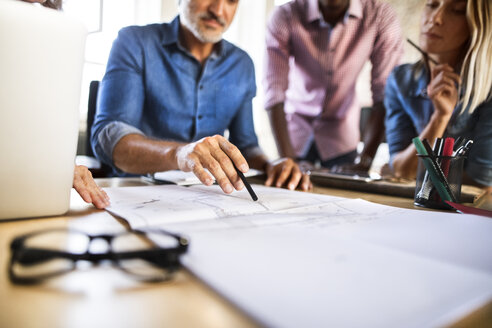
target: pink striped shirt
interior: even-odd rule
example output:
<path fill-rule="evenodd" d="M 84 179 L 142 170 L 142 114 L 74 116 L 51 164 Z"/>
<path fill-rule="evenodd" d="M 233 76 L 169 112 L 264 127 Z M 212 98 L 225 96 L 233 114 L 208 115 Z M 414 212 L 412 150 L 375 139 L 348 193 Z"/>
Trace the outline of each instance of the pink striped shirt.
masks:
<path fill-rule="evenodd" d="M 319 9 L 317 0 L 295 0 L 275 9 L 268 23 L 266 41 L 267 51 L 264 81 L 265 98 L 265 108 L 284 102 L 291 142 L 298 156 L 304 156 L 313 140 L 316 142 L 321 158 L 326 160 L 355 150 L 360 139 L 359 127 L 360 107 L 356 98 L 356 81 L 365 63 L 370 60 L 372 64 L 371 83 L 373 102 L 382 102 L 386 79 L 403 54 L 403 46 L 400 26 L 396 14 L 389 4 L 373 0 L 352 0 L 344 20 L 333 27 L 325 22 Z"/>

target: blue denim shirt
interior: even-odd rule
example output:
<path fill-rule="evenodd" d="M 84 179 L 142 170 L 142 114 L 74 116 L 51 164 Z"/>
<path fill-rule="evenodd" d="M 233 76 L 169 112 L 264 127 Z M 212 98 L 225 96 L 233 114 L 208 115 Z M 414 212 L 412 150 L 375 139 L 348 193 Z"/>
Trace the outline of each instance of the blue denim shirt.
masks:
<path fill-rule="evenodd" d="M 202 66 L 178 41 L 179 16 L 170 23 L 141 26 L 134 26 L 123 28 L 114 42 L 108 61 L 106 73 L 100 85 L 96 113 L 91 140 L 94 152 L 99 159 L 113 166 L 112 155 L 114 147 L 123 136 L 132 133 L 137 133 L 153 138 L 181 142 L 192 142 L 207 136 L 222 134 L 229 129 L 229 140 L 239 148 L 246 157 L 261 154 L 253 125 L 252 100 L 256 93 L 256 88 L 253 62 L 245 52 L 223 39 L 214 47 L 214 51 Z"/>
<path fill-rule="evenodd" d="M 432 103 L 427 95 L 428 73 L 424 66 L 420 62 L 415 64 L 407 64 L 396 67 L 387 80 L 384 104 L 386 109 L 386 135 L 392 163 L 394 155 L 403 150 L 412 143 L 411 139 L 421 133 L 428 123 L 434 110 Z M 492 185 L 492 100 L 483 103 L 470 114 L 468 109 L 460 114 L 461 104 L 456 107 L 444 135 L 456 138 L 460 136 L 473 140 L 474 144 L 469 152 L 465 167 L 467 174 L 478 183 L 488 186 Z"/>

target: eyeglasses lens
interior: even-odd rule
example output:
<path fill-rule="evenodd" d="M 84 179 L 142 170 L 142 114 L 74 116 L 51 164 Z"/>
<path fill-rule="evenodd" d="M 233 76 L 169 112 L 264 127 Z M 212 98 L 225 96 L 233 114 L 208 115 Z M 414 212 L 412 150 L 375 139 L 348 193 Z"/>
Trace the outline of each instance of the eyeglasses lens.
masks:
<path fill-rule="evenodd" d="M 177 250 L 179 246 L 178 240 L 174 237 L 166 234 L 149 232 L 144 235 L 131 233 L 120 235 L 113 240 L 112 247 L 113 252 L 117 253 L 142 251 L 154 249 L 159 246 L 164 251 L 138 258 L 124 259 L 118 260 L 118 264 L 123 270 L 144 280 L 153 280 L 157 281 L 169 279 L 172 272 L 176 270 L 178 265 L 178 257 Z"/>
<path fill-rule="evenodd" d="M 12 269 L 15 275 L 22 278 L 38 277 L 48 275 L 54 275 L 72 270 L 74 267 L 74 262 L 69 259 L 65 259 L 55 255 L 50 252 L 57 252 L 81 254 L 85 253 L 89 244 L 89 239 L 86 235 L 74 232 L 67 233 L 66 231 L 51 231 L 30 236 L 24 240 L 23 248 L 16 251 L 15 258 Z"/>

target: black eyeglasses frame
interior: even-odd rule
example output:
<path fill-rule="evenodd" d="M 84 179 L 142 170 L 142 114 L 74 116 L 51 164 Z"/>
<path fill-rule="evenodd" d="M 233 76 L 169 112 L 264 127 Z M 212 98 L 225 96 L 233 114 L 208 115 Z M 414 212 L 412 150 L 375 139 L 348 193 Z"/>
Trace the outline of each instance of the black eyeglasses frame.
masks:
<path fill-rule="evenodd" d="M 79 261 L 87 261 L 97 265 L 102 261 L 111 261 L 117 268 L 146 282 L 154 282 L 168 280 L 172 277 L 172 273 L 180 268 L 180 264 L 179 257 L 187 251 L 189 243 L 189 239 L 181 235 L 170 232 L 160 229 L 131 230 L 116 234 L 89 234 L 83 231 L 74 229 L 46 229 L 25 234 L 14 238 L 10 244 L 11 254 L 9 265 L 9 278 L 13 283 L 26 285 L 39 283 L 44 280 L 70 272 L 76 269 L 76 263 Z M 75 253 L 43 248 L 26 247 L 25 242 L 30 238 L 47 233 L 52 233 L 57 231 L 69 234 L 81 234 L 89 237 L 88 248 L 84 253 Z M 48 261 L 53 259 L 66 259 L 72 261 L 72 266 L 65 269 L 35 276 L 25 277 L 17 275 L 14 271 L 14 267 L 16 263 L 28 266 L 37 264 Z M 123 260 L 139 259 L 144 260 L 154 265 L 167 270 L 170 275 L 163 277 L 143 278 L 128 270 L 120 264 Z M 127 234 L 134 234 L 146 239 L 152 245 L 149 249 L 133 251 L 115 252 L 112 249 L 112 241 L 117 238 Z M 151 233 L 162 234 L 176 239 L 177 243 L 176 247 L 168 248 L 160 247 L 146 235 Z M 89 251 L 90 245 L 93 240 L 102 239 L 106 241 L 108 245 L 108 251 L 104 253 L 93 253 Z"/>

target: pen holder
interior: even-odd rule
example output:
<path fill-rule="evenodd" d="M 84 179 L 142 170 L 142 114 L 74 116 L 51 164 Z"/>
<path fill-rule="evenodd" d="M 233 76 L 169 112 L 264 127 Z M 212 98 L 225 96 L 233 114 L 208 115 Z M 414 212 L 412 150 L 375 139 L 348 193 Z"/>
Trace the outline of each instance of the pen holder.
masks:
<path fill-rule="evenodd" d="M 423 163 L 423 161 L 430 156 L 418 155 L 419 159 L 414 200 L 414 204 L 421 207 L 439 209 L 452 210 L 452 207 L 443 202 L 429 175 Z M 436 156 L 435 158 L 441 169 L 449 185 L 449 188 L 457 203 L 460 203 L 463 167 L 465 156 Z"/>

